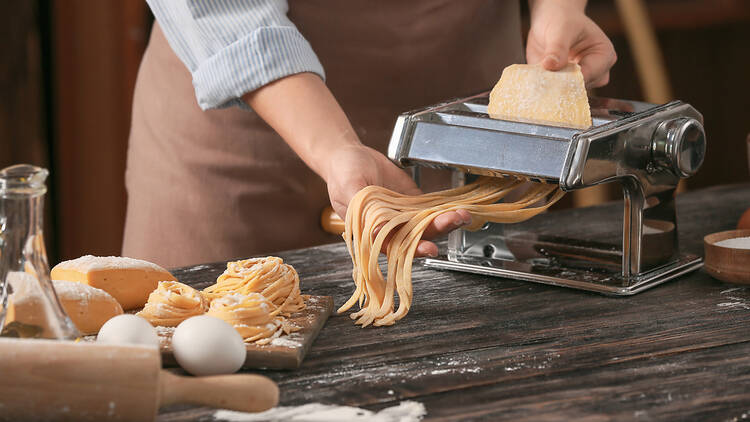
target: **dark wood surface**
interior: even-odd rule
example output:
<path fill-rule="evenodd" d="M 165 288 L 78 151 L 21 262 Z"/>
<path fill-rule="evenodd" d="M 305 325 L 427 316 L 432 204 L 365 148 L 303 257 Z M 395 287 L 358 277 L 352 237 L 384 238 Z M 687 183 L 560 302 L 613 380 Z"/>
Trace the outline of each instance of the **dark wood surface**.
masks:
<path fill-rule="evenodd" d="M 742 420 L 750 418 L 750 288 L 716 281 L 701 270 L 631 297 L 616 298 L 562 288 L 470 274 L 434 271 L 417 264 L 414 270 L 414 304 L 408 316 L 392 327 L 360 329 L 346 316 L 331 316 L 298 371 L 260 371 L 280 384 L 282 406 L 316 402 L 353 405 L 377 410 L 408 399 L 425 403 L 429 420 L 588 420 Z M 750 186 L 734 185 L 692 192 L 678 197 L 680 243 L 683 250 L 702 255 L 702 238 L 706 234 L 732 228 L 744 209 L 750 205 Z M 333 296 L 337 307 L 352 293 L 351 262 L 342 244 L 286 252 L 279 255 L 300 271 L 303 293 Z M 617 203 L 593 208 L 553 212 L 538 217 L 527 225 L 563 227 L 580 235 L 605 228 L 615 234 L 622 205 Z M 159 421 L 212 420 L 213 409 L 174 407 L 161 410 Z M 174 271 L 180 280 L 200 287 L 211 284 L 225 266 L 222 262 L 197 271 Z"/>

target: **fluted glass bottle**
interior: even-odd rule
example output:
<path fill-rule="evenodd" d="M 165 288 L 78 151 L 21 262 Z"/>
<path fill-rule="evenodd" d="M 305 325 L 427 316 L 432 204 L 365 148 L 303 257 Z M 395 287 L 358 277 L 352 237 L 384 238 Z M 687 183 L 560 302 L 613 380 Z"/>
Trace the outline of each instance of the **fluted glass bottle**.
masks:
<path fill-rule="evenodd" d="M 46 190 L 45 181 L 48 174 L 47 170 L 32 165 L 20 164 L 0 170 L 0 325 L 3 336 L 67 339 L 73 339 L 79 336 L 78 330 L 64 311 L 52 285 L 43 236 L 43 207 Z"/>

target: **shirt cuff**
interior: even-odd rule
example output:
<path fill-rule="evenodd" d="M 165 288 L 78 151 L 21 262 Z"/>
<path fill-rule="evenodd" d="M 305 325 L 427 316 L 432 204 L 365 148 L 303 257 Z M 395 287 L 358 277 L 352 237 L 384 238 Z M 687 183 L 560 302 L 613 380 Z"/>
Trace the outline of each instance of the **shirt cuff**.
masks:
<path fill-rule="evenodd" d="M 237 105 L 243 108 L 250 108 L 239 97 L 271 82 L 289 75 L 306 72 L 318 74 L 321 78 L 325 78 L 323 67 L 307 40 L 293 27 L 277 26 L 258 28 L 248 35 L 227 46 L 205 61 L 193 73 L 193 82 L 198 103 L 202 109 L 221 108 Z"/>

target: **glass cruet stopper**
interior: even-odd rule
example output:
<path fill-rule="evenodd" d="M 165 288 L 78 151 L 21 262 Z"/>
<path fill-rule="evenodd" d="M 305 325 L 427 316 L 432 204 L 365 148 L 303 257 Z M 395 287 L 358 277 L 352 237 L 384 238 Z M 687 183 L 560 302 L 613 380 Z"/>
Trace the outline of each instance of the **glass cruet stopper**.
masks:
<path fill-rule="evenodd" d="M 45 181 L 49 172 L 42 168 L 25 164 L 19 164 L 0 170 L 0 327 L 2 327 L 2 336 L 65 339 L 74 339 L 80 336 L 79 332 L 64 310 L 56 294 L 50 279 L 50 273 L 43 236 L 43 202 L 46 191 Z"/>

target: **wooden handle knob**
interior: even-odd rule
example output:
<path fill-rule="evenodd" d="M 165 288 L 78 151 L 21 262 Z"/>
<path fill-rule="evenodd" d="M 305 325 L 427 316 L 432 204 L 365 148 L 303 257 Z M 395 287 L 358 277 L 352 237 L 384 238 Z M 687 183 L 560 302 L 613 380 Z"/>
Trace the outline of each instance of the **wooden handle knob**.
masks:
<path fill-rule="evenodd" d="M 344 232 L 345 228 L 345 223 L 335 212 L 332 207 L 328 206 L 322 211 L 321 218 L 321 225 L 324 230 L 329 233 L 340 235 Z"/>
<path fill-rule="evenodd" d="M 160 406 L 183 403 L 247 412 L 258 412 L 267 410 L 277 405 L 279 397 L 279 390 L 275 382 L 266 377 L 258 375 L 243 374 L 197 377 L 186 377 L 175 375 L 167 371 L 162 370 L 160 376 Z"/>

